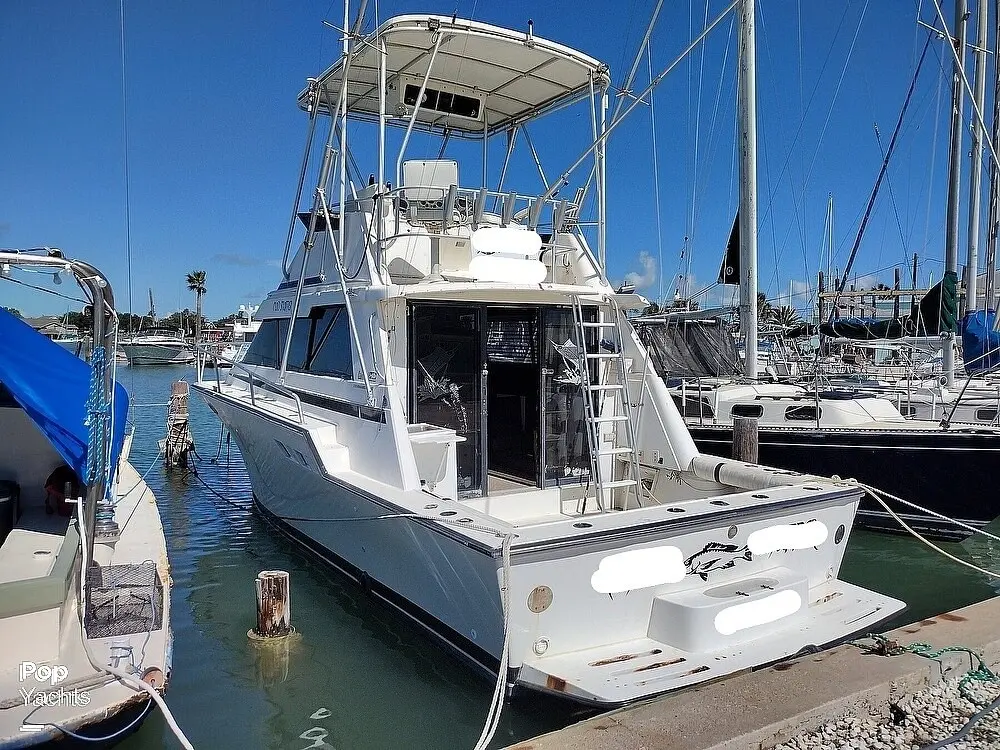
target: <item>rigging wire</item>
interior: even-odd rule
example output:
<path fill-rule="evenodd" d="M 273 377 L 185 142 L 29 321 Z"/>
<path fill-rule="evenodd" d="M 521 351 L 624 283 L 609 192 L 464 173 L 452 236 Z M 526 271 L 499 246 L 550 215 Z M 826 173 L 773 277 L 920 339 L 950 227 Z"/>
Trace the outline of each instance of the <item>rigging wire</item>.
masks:
<path fill-rule="evenodd" d="M 838 98 L 857 44 L 861 29 L 871 0 L 866 0 L 859 17 L 858 22 L 847 55 L 831 100 L 829 109 L 818 137 L 809 166 L 804 175 L 800 194 L 804 194 L 818 158 L 825 134 L 832 118 Z M 775 248 L 776 253 L 774 278 L 776 282 L 782 248 Z M 793 199 L 794 214 L 798 223 L 799 212 L 797 202 Z"/>
<path fill-rule="evenodd" d="M 940 71 L 938 81 L 933 135 L 931 141 L 932 146 L 929 172 L 927 182 L 928 186 L 933 185 L 937 159 L 940 127 L 945 73 L 944 63 L 935 45 L 934 52 L 938 59 Z M 931 215 L 931 208 L 933 200 L 933 191 L 928 187 L 927 200 L 927 207 L 925 213 L 925 232 L 921 251 L 925 252 L 929 244 Z"/>
<path fill-rule="evenodd" d="M 5 275 L 0 275 L 0 279 L 13 283 L 25 286 L 29 288 L 49 294 L 85 305 L 90 305 L 89 301 L 63 294 L 54 290 L 39 286 Z"/>
<path fill-rule="evenodd" d="M 694 180 L 696 185 L 705 185 L 708 181 L 708 176 L 714 164 L 715 157 L 720 150 L 716 147 L 722 135 L 721 129 L 717 127 L 723 92 L 730 90 L 735 80 L 734 72 L 731 78 L 727 78 L 727 73 L 731 73 L 728 62 L 733 45 L 732 39 L 737 19 L 731 17 L 723 57 L 720 68 L 722 73 L 719 78 L 712 115 L 707 146 L 708 157 L 702 166 L 700 179 L 696 170 Z M 688 295 L 690 295 L 691 276 L 690 265 L 693 260 L 692 235 L 686 235 L 682 259 L 688 261 L 687 274 Z M 706 201 L 697 202 L 692 221 L 692 227 L 697 225 L 705 206 Z M 731 175 L 731 186 L 735 184 L 735 171 Z M 695 202 L 695 187 L 692 191 L 692 202 Z M 735 139 L 729 139 L 733 145 L 735 154 Z"/>
<path fill-rule="evenodd" d="M 709 133 L 708 146 L 707 150 L 710 155 L 702 166 L 702 179 L 698 178 L 697 169 L 693 179 L 695 184 L 704 185 L 713 165 L 715 157 L 719 150 L 715 146 L 723 135 L 717 126 L 723 92 L 728 89 L 727 82 L 728 61 L 732 47 L 732 37 L 736 22 L 735 18 L 731 16 L 724 51 L 724 56 L 720 67 L 722 71 L 717 89 Z M 692 294 L 690 290 L 690 269 L 688 265 L 686 275 L 683 269 L 689 258 L 693 261 L 691 235 L 685 234 L 678 259 L 670 278 L 679 282 L 683 277 L 686 281 L 687 290 L 686 295 L 692 299 L 699 297 L 705 290 Z M 730 178 L 730 199 L 734 191 L 735 181 L 735 166 L 736 142 L 734 138 L 728 140 L 733 145 Z M 692 224 L 697 225 L 705 205 L 703 200 L 697 205 Z M 692 190 L 692 202 L 694 202 L 695 189 L 693 185 Z M 736 76 L 729 80 L 731 84 Z"/>
<path fill-rule="evenodd" d="M 131 219 L 129 145 L 129 138 L 127 108 L 127 81 L 125 20 L 125 0 L 120 0 L 120 34 L 122 113 L 123 151 L 124 207 L 124 217 L 127 283 L 128 312 L 131 317 L 133 310 L 132 268 L 131 241 Z"/>
<path fill-rule="evenodd" d="M 810 108 L 820 88 L 821 83 L 847 15 L 849 4 L 845 3 L 844 10 L 833 36 L 833 41 L 827 52 L 799 124 L 790 144 L 783 163 L 775 179 L 780 181 L 788 167 L 795 145 L 805 126 L 805 115 Z M 762 214 L 761 221 L 772 208 L 777 187 L 767 197 L 767 202 L 764 208 L 764 214 Z"/>
<path fill-rule="evenodd" d="M 655 90 L 650 93 L 649 103 L 650 113 L 652 160 L 657 247 L 658 294 L 657 299 L 662 305 L 663 301 L 663 263 L 661 213 L 661 202 L 659 186 L 658 163 L 658 153 L 656 137 L 655 98 Z M 647 44 L 646 48 L 647 58 L 647 68 L 650 82 L 653 78 L 651 58 L 651 44 Z"/>
<path fill-rule="evenodd" d="M 683 296 L 688 297 L 691 292 L 692 245 L 695 237 L 695 221 L 698 192 L 698 171 L 700 144 L 702 104 L 702 97 L 704 85 L 704 74 L 706 50 L 706 45 L 702 45 L 700 51 L 697 96 L 697 103 L 695 111 L 695 120 L 692 177 L 689 220 L 686 235 L 684 282 Z M 703 27 L 709 23 L 709 3 L 705 3 Z M 720 75 L 720 89 L 722 79 Z"/>
<path fill-rule="evenodd" d="M 864 217 L 859 228 L 840 283 L 837 289 L 837 295 L 833 302 L 830 319 L 832 320 L 841 295 L 846 287 L 849 275 L 855 259 L 877 195 L 881 181 L 887 172 L 888 165 L 895 147 L 906 113 L 910 103 L 917 79 L 931 41 L 932 36 L 928 35 L 921 57 L 907 92 L 876 181 L 866 207 Z"/>

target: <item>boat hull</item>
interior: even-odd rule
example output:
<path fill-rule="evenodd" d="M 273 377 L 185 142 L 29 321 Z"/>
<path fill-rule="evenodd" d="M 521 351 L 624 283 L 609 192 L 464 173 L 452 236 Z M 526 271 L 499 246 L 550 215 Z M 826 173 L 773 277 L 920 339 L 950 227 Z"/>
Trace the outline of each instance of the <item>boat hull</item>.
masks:
<path fill-rule="evenodd" d="M 498 562 L 488 549 L 477 550 L 440 532 L 437 528 L 403 518 L 367 521 L 315 522 L 295 519 L 320 518 L 362 519 L 404 512 L 397 507 L 315 470 L 309 437 L 290 426 L 264 419 L 225 402 L 209 401 L 228 425 L 241 451 L 253 486 L 255 504 L 261 514 L 294 540 L 407 616 L 428 633 L 452 647 L 462 658 L 487 671 L 496 671 L 503 638 L 501 609 L 497 591 Z M 290 460 L 276 445 L 278 440 L 295 458 Z"/>
<path fill-rule="evenodd" d="M 139 730 L 147 716 L 154 708 L 149 699 L 137 696 L 136 700 L 127 704 L 112 712 L 109 716 L 76 726 L 66 728 L 86 739 L 78 739 L 70 736 L 53 727 L 47 727 L 45 731 L 34 734 L 22 733 L 18 737 L 5 741 L 0 741 L 0 750 L 19 750 L 23 748 L 35 748 L 57 750 L 74 750 L 78 748 L 110 748 L 119 744 Z"/>
<path fill-rule="evenodd" d="M 1000 497 L 982 489 L 1000 461 L 1000 435 L 972 430 L 933 431 L 898 430 L 792 429 L 759 427 L 759 459 L 762 464 L 817 475 L 851 478 L 972 526 L 982 527 L 1000 515 Z M 962 540 L 972 533 L 945 521 L 893 502 L 892 509 L 917 531 L 941 539 Z M 690 424 L 689 429 L 699 449 L 714 456 L 732 457 L 732 426 Z M 879 503 L 866 496 L 861 505 L 857 519 L 858 527 L 898 532 L 904 531 Z"/>
<path fill-rule="evenodd" d="M 902 604 L 835 580 L 859 498 L 852 490 L 840 489 L 828 494 L 813 494 L 789 489 L 787 502 L 777 489 L 773 507 L 748 511 L 717 500 L 710 517 L 683 519 L 680 514 L 650 511 L 581 537 L 568 521 L 569 533 L 552 532 L 542 540 L 514 542 L 507 576 L 511 603 L 509 684 L 563 695 L 584 703 L 617 705 L 790 656 L 804 647 L 826 644 L 870 627 L 899 610 Z M 391 487 L 378 494 L 352 483 L 360 476 L 345 468 L 329 474 L 308 428 L 273 416 L 245 402 L 196 386 L 232 433 L 243 454 L 259 511 L 282 531 L 409 618 L 464 659 L 495 674 L 504 642 L 505 620 L 499 595 L 504 573 L 499 547 L 409 508 Z M 742 584 L 780 586 L 783 579 L 798 587 L 807 606 L 795 616 L 758 635 L 729 639 L 714 635 L 712 643 L 672 646 L 672 636 L 658 631 L 650 609 L 663 608 L 674 595 L 686 612 L 743 602 Z M 609 596 L 594 586 L 593 577 L 610 554 L 673 543 L 690 555 L 686 579 L 670 585 L 646 587 Z M 831 538 L 821 547 L 754 556 L 743 546 L 753 530 L 773 526 L 777 518 L 793 524 L 824 523 Z M 555 605 L 529 611 L 527 603 L 545 589 L 553 593 Z M 416 496 L 424 513 L 439 514 L 441 500 L 424 493 Z M 663 611 L 661 631 L 687 619 Z M 628 668 L 614 667 L 624 653 L 636 656 Z M 703 639 L 705 629 L 692 626 L 688 631 Z M 701 596 L 697 608 L 680 600 Z M 703 572 L 694 561 L 708 559 Z"/>
<path fill-rule="evenodd" d="M 195 362 L 195 355 L 190 349 L 156 344 L 123 344 L 122 348 L 125 352 L 130 365 L 135 366 L 166 365 L 186 365 Z"/>

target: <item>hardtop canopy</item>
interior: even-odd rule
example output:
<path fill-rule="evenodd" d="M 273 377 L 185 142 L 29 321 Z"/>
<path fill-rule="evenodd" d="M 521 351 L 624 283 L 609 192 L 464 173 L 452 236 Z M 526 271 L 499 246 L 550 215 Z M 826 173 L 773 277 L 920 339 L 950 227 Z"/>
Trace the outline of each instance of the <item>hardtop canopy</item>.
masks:
<path fill-rule="evenodd" d="M 494 133 L 538 116 L 589 93 L 592 84 L 597 91 L 609 84 L 608 68 L 603 63 L 580 52 L 525 32 L 444 16 L 409 15 L 392 18 L 355 45 L 348 70 L 348 110 L 351 115 L 376 120 L 379 112 L 379 47 L 386 45 L 386 112 L 390 123 L 401 124 L 409 117 L 433 55 L 434 61 L 415 126 L 425 130 L 447 129 L 456 136 L 482 136 L 484 130 Z M 346 62 L 342 58 L 320 76 L 316 83 L 321 112 L 336 112 Z M 299 94 L 300 107 L 308 108 L 311 94 L 308 88 Z M 433 52 L 438 33 L 442 38 L 435 57 Z"/>

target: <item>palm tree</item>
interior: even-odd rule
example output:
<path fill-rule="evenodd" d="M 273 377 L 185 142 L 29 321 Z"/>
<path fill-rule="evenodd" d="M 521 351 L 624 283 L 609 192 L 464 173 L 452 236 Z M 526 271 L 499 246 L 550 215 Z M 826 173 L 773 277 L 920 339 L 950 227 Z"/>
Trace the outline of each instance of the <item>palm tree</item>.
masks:
<path fill-rule="evenodd" d="M 777 308 L 772 308 L 770 320 L 769 321 L 784 328 L 788 328 L 798 325 L 802 322 L 801 318 L 797 310 L 788 304 Z"/>
<path fill-rule="evenodd" d="M 758 292 L 757 297 L 758 322 L 762 323 L 770 321 L 773 315 L 774 308 L 768 300 L 764 292 Z"/>
<path fill-rule="evenodd" d="M 207 290 L 206 285 L 206 272 L 203 270 L 197 270 L 187 274 L 186 281 L 188 290 L 195 292 L 196 298 L 195 342 L 200 343 L 202 316 L 202 307 L 203 297 Z"/>

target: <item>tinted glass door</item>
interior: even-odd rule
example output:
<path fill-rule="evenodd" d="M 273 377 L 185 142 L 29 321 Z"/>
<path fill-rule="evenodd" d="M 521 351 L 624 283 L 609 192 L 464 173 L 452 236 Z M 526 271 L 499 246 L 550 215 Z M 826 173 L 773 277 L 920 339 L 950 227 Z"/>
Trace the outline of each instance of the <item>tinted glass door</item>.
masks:
<path fill-rule="evenodd" d="M 453 429 L 466 440 L 457 444 L 458 493 L 465 496 L 482 494 L 485 438 L 482 427 L 484 379 L 483 374 L 483 312 L 482 308 L 449 305 L 415 304 L 411 307 L 411 334 L 410 385 L 411 423 L 423 423 Z"/>
<path fill-rule="evenodd" d="M 541 346 L 541 386 L 543 450 L 544 463 L 543 486 L 584 482 L 590 480 L 591 466 L 578 355 L 576 328 L 571 308 L 543 308 L 542 313 Z"/>

